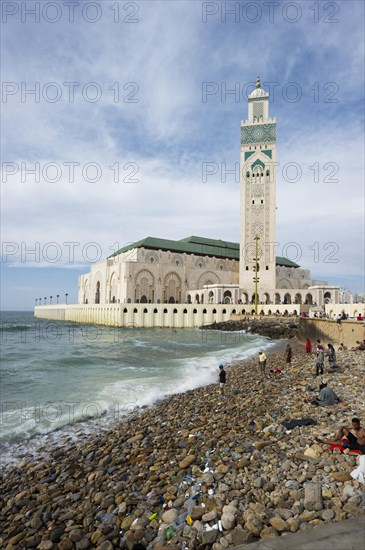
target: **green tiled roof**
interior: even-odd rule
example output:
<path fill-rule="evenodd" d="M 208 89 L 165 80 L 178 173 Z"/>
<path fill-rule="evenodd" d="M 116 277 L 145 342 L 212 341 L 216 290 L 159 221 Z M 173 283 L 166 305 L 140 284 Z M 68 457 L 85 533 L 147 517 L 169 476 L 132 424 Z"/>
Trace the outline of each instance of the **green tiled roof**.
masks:
<path fill-rule="evenodd" d="M 204 238 L 196 236 L 190 236 L 177 241 L 152 237 L 147 237 L 139 241 L 127 245 L 120 249 L 109 257 L 116 256 L 135 248 L 144 248 L 154 250 L 162 250 L 181 253 L 193 254 L 203 256 L 213 256 L 219 258 L 239 260 L 240 250 L 240 244 L 221 240 Z M 280 257 L 276 257 L 276 266 L 299 267 L 299 265 L 286 258 Z"/>

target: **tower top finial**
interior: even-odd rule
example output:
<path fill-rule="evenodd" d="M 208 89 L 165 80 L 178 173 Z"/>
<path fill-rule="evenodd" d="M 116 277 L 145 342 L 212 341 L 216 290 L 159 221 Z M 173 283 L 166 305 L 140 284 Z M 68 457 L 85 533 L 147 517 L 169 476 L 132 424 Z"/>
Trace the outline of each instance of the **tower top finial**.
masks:
<path fill-rule="evenodd" d="M 261 88 L 260 80 L 260 76 L 257 76 L 256 84 L 256 88 Z"/>

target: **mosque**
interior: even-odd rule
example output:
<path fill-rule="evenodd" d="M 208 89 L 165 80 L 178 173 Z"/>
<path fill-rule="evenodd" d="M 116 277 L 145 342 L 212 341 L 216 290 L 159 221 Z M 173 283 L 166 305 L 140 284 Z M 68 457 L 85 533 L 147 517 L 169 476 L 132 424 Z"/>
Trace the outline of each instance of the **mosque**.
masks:
<path fill-rule="evenodd" d="M 240 243 L 230 242 L 194 236 L 173 240 L 148 237 L 124 247 L 103 261 L 92 266 L 90 272 L 79 277 L 78 290 L 78 304 L 126 304 L 130 303 L 173 304 L 254 304 L 256 292 L 258 304 L 314 304 L 339 303 L 339 287 L 328 285 L 325 281 L 312 280 L 310 272 L 287 258 L 275 256 L 274 244 L 276 240 L 276 119 L 269 116 L 269 94 L 262 89 L 258 77 L 255 90 L 248 97 L 248 119 L 241 122 L 240 185 Z"/>

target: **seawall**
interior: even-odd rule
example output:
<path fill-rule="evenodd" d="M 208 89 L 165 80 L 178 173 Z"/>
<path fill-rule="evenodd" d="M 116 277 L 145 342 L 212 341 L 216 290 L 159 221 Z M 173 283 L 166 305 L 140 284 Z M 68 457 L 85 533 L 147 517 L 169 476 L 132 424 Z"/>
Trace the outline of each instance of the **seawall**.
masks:
<path fill-rule="evenodd" d="M 52 305 L 35 307 L 34 314 L 35 318 L 81 323 L 123 327 L 150 328 L 155 327 L 166 328 L 192 328 L 216 322 L 221 322 L 229 320 L 232 314 L 240 312 L 242 307 L 232 304 L 208 304 L 204 305 L 194 304 L 139 304 L 76 305 Z"/>
<path fill-rule="evenodd" d="M 299 323 L 298 340 L 303 341 L 307 338 L 310 338 L 312 342 L 319 338 L 324 342 L 330 342 L 338 345 L 342 343 L 347 347 L 355 346 L 356 341 L 361 341 L 365 339 L 365 328 L 363 322 L 357 321 L 355 320 L 343 321 L 339 325 L 336 321 L 325 319 L 312 319 L 300 318 Z"/>

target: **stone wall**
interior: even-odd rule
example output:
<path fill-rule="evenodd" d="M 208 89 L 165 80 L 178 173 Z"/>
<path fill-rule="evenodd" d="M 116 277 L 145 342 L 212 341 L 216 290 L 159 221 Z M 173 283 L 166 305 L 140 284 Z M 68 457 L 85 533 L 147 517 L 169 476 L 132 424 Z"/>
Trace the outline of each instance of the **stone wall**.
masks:
<path fill-rule="evenodd" d="M 35 307 L 34 314 L 36 318 L 67 321 L 90 324 L 97 324 L 111 326 L 148 328 L 153 327 L 192 328 L 216 322 L 221 322 L 229 320 L 233 312 L 239 312 L 239 306 L 230 304 L 110 304 L 104 305 L 52 305 Z"/>
<path fill-rule="evenodd" d="M 311 319 L 301 318 L 299 321 L 299 326 L 298 339 L 302 341 L 309 337 L 313 343 L 318 338 L 325 343 L 330 342 L 338 345 L 342 342 L 346 347 L 350 347 L 354 346 L 357 340 L 361 341 L 365 339 L 365 328 L 362 322 L 354 321 L 343 321 L 339 324 L 332 320 L 316 319 Z"/>

